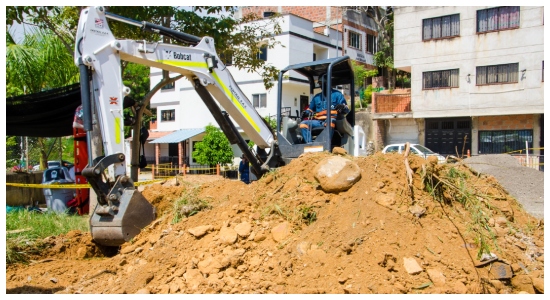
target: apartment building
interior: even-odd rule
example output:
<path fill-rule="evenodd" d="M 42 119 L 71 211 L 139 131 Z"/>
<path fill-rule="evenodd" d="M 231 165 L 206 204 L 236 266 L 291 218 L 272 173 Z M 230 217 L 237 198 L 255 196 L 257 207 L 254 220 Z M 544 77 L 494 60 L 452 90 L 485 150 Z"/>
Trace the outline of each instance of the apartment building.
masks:
<path fill-rule="evenodd" d="M 373 69 L 373 55 L 376 51 L 375 24 L 363 13 L 352 10 L 345 10 L 339 7 L 310 6 L 304 7 L 264 6 L 266 7 L 241 7 L 237 16 L 254 12 L 262 18 L 266 18 L 276 13 L 282 14 L 278 20 L 283 32 L 274 38 L 281 44 L 272 49 L 265 49 L 259 57 L 280 70 L 294 64 L 348 55 L 358 63 Z M 202 140 L 205 126 L 209 124 L 218 126 L 212 115 L 187 79 L 182 79 L 171 85 L 165 87 L 152 98 L 151 107 L 157 109 L 157 120 L 152 124 L 149 142 L 145 146 L 145 152 L 152 163 L 171 161 L 180 164 L 194 165 L 192 154 L 194 143 Z M 272 89 L 266 90 L 260 75 L 237 69 L 233 66 L 227 66 L 233 77 L 249 100 L 262 117 L 277 115 L 277 81 Z M 296 116 L 310 101 L 309 88 L 299 74 L 290 72 L 283 82 L 283 110 L 291 115 Z M 151 68 L 151 87 L 162 79 L 161 69 Z M 238 162 L 242 151 L 233 144 L 235 158 L 234 163 Z M 343 87 L 343 91 L 348 97 L 352 92 Z M 238 127 L 244 139 L 249 140 L 245 133 Z M 172 78 L 178 74 L 170 74 Z"/>
<path fill-rule="evenodd" d="M 380 142 L 387 144 L 406 141 L 420 143 L 437 152 L 454 155 L 469 151 L 474 155 L 508 152 L 527 148 L 535 148 L 535 154 L 540 154 L 539 147 L 543 147 L 544 115 L 544 15 L 542 6 L 510 6 L 504 7 L 482 6 L 449 6 L 445 7 L 425 6 L 394 7 L 394 64 L 397 68 L 411 73 L 411 94 L 401 98 L 396 95 L 379 95 L 373 106 L 376 131 Z"/>

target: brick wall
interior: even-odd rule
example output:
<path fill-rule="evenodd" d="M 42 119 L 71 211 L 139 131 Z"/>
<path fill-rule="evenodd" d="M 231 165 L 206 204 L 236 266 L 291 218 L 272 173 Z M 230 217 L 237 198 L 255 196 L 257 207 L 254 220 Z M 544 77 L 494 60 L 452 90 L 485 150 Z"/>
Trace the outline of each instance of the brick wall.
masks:
<path fill-rule="evenodd" d="M 327 18 L 326 6 L 281 6 L 281 13 L 291 13 L 306 19 L 314 21 L 325 22 Z M 263 13 L 268 11 L 273 12 L 279 12 L 279 6 L 250 6 L 248 7 L 243 7 L 242 10 L 243 15 L 246 15 L 250 13 L 254 13 L 260 17 L 263 17 Z M 331 7 L 330 18 L 333 19 L 339 17 L 341 13 L 338 7 Z"/>
<path fill-rule="evenodd" d="M 533 129 L 534 121 L 534 115 L 508 115 L 504 116 L 479 116 L 478 121 L 479 130 L 516 130 Z"/>
<path fill-rule="evenodd" d="M 411 98 L 410 94 L 381 94 L 373 93 L 373 99 L 372 105 L 374 113 L 385 113 L 400 112 L 398 113 L 407 112 L 411 112 Z"/>

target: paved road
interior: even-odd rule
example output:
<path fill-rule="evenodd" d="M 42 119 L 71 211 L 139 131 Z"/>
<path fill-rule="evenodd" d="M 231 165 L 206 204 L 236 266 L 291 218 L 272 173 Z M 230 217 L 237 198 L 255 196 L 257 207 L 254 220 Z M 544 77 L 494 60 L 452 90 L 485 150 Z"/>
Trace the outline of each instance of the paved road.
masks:
<path fill-rule="evenodd" d="M 491 175 L 497 179 L 506 191 L 520 202 L 526 211 L 533 216 L 539 219 L 544 219 L 544 172 L 522 166 L 516 159 L 509 155 L 503 154 L 489 154 L 485 155 L 473 156 L 464 160 L 464 163 L 479 173 Z"/>

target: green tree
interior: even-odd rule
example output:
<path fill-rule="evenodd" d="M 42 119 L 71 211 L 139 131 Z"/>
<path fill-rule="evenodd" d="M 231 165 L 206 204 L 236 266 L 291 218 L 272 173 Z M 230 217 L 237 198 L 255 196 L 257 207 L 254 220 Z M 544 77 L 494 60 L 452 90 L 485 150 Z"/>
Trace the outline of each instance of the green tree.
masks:
<path fill-rule="evenodd" d="M 265 123 L 274 131 L 276 130 L 277 125 L 276 116 L 270 117 L 271 116 L 266 116 L 264 117 L 263 118 Z"/>
<path fill-rule="evenodd" d="M 377 25 L 378 33 L 378 50 L 374 56 L 374 62 L 378 67 L 385 68 L 388 72 L 388 88 L 391 90 L 395 88 L 395 75 L 396 71 L 394 67 L 394 60 L 393 58 L 394 48 L 393 11 L 391 7 L 386 7 L 372 6 L 371 9 L 367 9 L 367 15 L 373 19 Z"/>
<path fill-rule="evenodd" d="M 205 134 L 202 141 L 196 143 L 195 148 L 192 153 L 194 158 L 199 164 L 213 166 L 217 164 L 225 165 L 233 162 L 233 152 L 230 143 L 224 133 L 218 128 L 210 124 L 206 126 Z"/>
<path fill-rule="evenodd" d="M 369 70 L 364 66 L 356 63 L 352 60 L 352 65 L 354 72 L 354 81 L 355 87 L 359 92 L 360 101 L 355 102 L 357 108 L 362 108 L 367 105 L 370 101 L 370 96 L 372 92 L 372 87 L 373 86 L 369 85 L 370 89 L 367 93 L 364 86 L 366 77 L 367 78 L 373 77 L 378 75 L 378 69 L 373 69 Z"/>
<path fill-rule="evenodd" d="M 14 136 L 6 136 L 6 168 L 10 168 L 17 164 L 19 159 L 21 156 L 21 152 L 20 141 L 18 137 Z"/>
<path fill-rule="evenodd" d="M 176 6 L 106 6 L 107 11 L 132 19 L 140 21 L 147 21 L 200 37 L 207 36 L 214 38 L 217 51 L 220 57 L 232 63 L 235 67 L 262 75 L 266 89 L 271 88 L 278 75 L 278 70 L 257 57 L 261 47 L 265 45 L 270 49 L 280 44 L 274 37 L 283 31 L 277 21 L 278 15 L 274 15 L 264 22 L 252 23 L 260 17 L 253 14 L 246 15 L 241 18 L 235 18 L 236 6 L 192 6 L 190 10 L 184 10 Z M 74 39 L 81 10 L 85 7 L 75 6 L 6 6 L 6 25 L 11 27 L 14 22 L 21 24 L 27 24 L 53 31 L 60 39 L 73 57 Z M 158 34 L 146 32 L 126 23 L 111 21 L 108 25 L 116 38 L 123 39 L 146 40 L 154 41 L 161 39 Z M 166 41 L 175 44 L 184 44 L 176 39 Z"/>
<path fill-rule="evenodd" d="M 63 42 L 59 37 L 47 29 L 33 28 L 24 35 L 22 40 L 16 42 L 13 36 L 13 31 L 8 31 L 6 35 L 6 93 L 8 97 L 36 93 L 46 90 L 79 82 L 78 70 L 73 61 L 73 57 L 67 52 Z M 55 139 L 40 137 L 36 138 L 29 138 L 29 161 L 40 161 L 42 168 L 46 168 L 48 153 L 52 152 L 47 145 L 55 145 Z M 6 162 L 19 159 L 15 156 L 7 156 Z M 7 155 L 14 155 L 16 152 L 8 152 Z"/>
<path fill-rule="evenodd" d="M 391 6 L 349 6 L 345 9 L 352 9 L 364 13 L 373 20 L 376 24 L 378 35 L 378 50 L 374 56 L 374 64 L 378 67 L 385 69 L 387 72 L 389 89 L 391 90 L 395 88 L 396 84 L 396 76 L 398 75 L 404 78 L 410 77 L 410 74 L 402 71 L 397 71 L 394 67 L 394 14 Z M 401 80 L 406 82 L 405 78 Z"/>
<path fill-rule="evenodd" d="M 37 93 L 46 90 L 71 84 L 78 82 L 79 78 L 78 70 L 73 61 L 73 57 L 66 50 L 63 44 L 59 38 L 47 30 L 35 29 L 26 33 L 20 42 L 16 42 L 13 36 L 13 32 L 6 33 L 6 92 L 8 97 L 26 94 Z"/>

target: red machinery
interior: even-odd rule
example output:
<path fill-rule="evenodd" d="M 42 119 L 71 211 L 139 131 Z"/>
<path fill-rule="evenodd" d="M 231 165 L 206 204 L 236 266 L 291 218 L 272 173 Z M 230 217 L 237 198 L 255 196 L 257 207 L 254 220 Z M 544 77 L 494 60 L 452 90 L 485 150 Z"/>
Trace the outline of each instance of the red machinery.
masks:
<path fill-rule="evenodd" d="M 82 111 L 82 106 L 80 106 L 76 109 L 73 124 L 74 150 L 74 164 L 75 184 L 84 184 L 88 183 L 86 177 L 82 175 L 82 170 L 88 165 L 88 154 L 86 132 L 83 128 Z M 89 212 L 89 188 L 83 188 L 79 189 L 76 189 L 75 198 L 66 203 L 70 207 L 75 207 L 79 215 L 87 215 Z"/>

